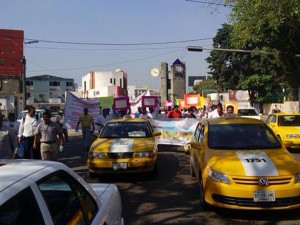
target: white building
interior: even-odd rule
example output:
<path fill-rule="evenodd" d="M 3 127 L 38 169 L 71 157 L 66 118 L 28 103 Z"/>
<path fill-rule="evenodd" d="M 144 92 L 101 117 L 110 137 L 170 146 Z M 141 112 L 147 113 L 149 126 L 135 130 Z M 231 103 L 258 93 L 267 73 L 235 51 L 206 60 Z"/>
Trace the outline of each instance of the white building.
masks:
<path fill-rule="evenodd" d="M 84 76 L 82 78 L 82 97 L 85 98 L 93 98 L 111 96 L 126 96 L 128 95 L 127 88 L 127 75 L 123 70 L 119 69 L 118 69 L 114 72 L 106 72 L 100 71 L 98 72 L 92 71 Z"/>

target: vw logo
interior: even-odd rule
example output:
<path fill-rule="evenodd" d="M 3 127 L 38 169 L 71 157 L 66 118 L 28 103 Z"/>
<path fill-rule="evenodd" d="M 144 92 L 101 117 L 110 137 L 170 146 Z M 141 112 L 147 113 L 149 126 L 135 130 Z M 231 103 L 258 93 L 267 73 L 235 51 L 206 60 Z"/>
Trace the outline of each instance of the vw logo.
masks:
<path fill-rule="evenodd" d="M 260 178 L 259 180 L 259 184 L 262 186 L 269 186 L 269 180 L 266 178 Z"/>

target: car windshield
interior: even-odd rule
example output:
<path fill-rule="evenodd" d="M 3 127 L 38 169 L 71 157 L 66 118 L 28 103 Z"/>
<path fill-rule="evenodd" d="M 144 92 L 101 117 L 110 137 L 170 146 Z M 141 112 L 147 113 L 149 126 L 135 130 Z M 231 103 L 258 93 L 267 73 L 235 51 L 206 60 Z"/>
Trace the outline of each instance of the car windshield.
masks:
<path fill-rule="evenodd" d="M 238 115 L 241 116 L 258 116 L 258 114 L 256 110 L 254 109 L 238 109 Z"/>
<path fill-rule="evenodd" d="M 149 129 L 148 124 L 145 122 L 110 122 L 106 124 L 106 125 L 103 129 L 100 135 L 100 137 L 105 138 L 128 138 L 132 137 L 136 138 L 143 137 L 151 137 L 151 133 Z"/>
<path fill-rule="evenodd" d="M 278 116 L 278 126 L 300 126 L 300 115 L 281 115 L 283 116 Z"/>
<path fill-rule="evenodd" d="M 268 126 L 261 124 L 219 124 L 217 125 L 210 125 L 208 133 L 208 144 L 210 148 L 217 149 L 235 149 L 239 150 L 246 149 L 273 149 L 280 148 L 281 144 L 272 132 Z"/>

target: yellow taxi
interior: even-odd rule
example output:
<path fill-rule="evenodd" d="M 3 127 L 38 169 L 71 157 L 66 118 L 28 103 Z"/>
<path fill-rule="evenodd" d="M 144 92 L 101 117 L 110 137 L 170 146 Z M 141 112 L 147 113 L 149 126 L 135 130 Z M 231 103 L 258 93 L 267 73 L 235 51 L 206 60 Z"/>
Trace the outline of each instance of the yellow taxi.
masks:
<path fill-rule="evenodd" d="M 150 123 L 147 119 L 127 118 L 122 119 L 115 119 L 108 121 L 101 131 L 98 137 L 91 146 L 88 156 L 88 169 L 90 177 L 97 177 L 103 173 L 119 173 L 142 172 L 148 172 L 153 174 L 156 172 L 157 164 L 157 155 L 158 153 L 156 137 L 160 135 L 160 131 L 154 131 Z"/>
<path fill-rule="evenodd" d="M 197 177 L 199 182 L 200 196 L 200 204 L 203 209 L 208 209 L 210 205 L 218 207 L 233 209 L 254 210 L 268 210 L 300 208 L 300 164 L 287 150 L 282 144 L 273 132 L 263 121 L 247 118 L 219 118 L 217 119 L 210 119 L 200 122 L 196 129 L 191 143 L 190 164 L 191 175 Z"/>
<path fill-rule="evenodd" d="M 300 113 L 277 113 L 273 114 L 270 114 L 267 118 L 265 122 L 270 127 L 283 143 L 288 145 L 292 148 L 300 148 Z M 289 143 L 292 142 L 292 144 Z"/>

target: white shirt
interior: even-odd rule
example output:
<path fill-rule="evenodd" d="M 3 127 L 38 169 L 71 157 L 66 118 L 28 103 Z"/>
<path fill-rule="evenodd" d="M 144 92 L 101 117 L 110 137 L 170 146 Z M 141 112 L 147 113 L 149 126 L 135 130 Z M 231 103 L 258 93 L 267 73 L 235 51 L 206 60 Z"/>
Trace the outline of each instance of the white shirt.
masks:
<path fill-rule="evenodd" d="M 21 136 L 30 137 L 34 136 L 34 132 L 39 123 L 40 122 L 36 120 L 36 116 L 31 117 L 27 114 L 23 120 L 22 121 L 19 128 L 19 132 L 18 136 L 21 137 Z"/>
<path fill-rule="evenodd" d="M 223 117 L 226 115 L 224 113 L 220 116 L 218 113 L 217 109 L 216 109 L 213 111 L 212 112 L 209 116 L 209 118 L 218 118 Z"/>
<path fill-rule="evenodd" d="M 96 121 L 96 123 L 100 124 L 102 125 L 98 125 L 99 130 L 103 128 L 106 123 L 110 120 L 113 119 L 113 116 L 109 114 L 108 116 L 107 114 L 105 118 L 103 115 L 99 115 L 99 116 Z"/>

